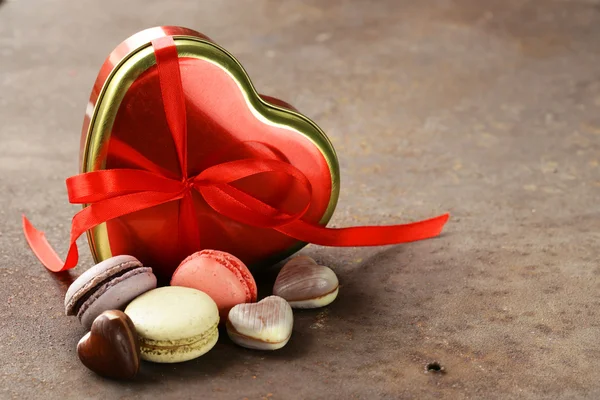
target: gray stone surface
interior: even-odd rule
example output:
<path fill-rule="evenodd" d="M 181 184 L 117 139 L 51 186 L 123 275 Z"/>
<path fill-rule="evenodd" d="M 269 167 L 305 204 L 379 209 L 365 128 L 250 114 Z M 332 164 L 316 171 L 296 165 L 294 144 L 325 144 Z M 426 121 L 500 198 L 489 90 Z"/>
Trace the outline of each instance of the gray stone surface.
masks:
<path fill-rule="evenodd" d="M 600 264 L 600 2 L 593 0 L 443 0 L 319 1 L 231 0 L 227 1 L 7 0 L 0 4 L 0 398 L 329 399 L 517 398 L 540 399 L 600 398 Z M 20 228 L 20 214 L 25 212 L 63 252 L 71 216 L 79 207 L 68 205 L 63 180 L 76 172 L 80 128 L 89 92 L 100 64 L 115 45 L 139 29 L 166 24 L 186 26 L 208 34 L 240 59 L 260 91 L 290 101 L 327 131 L 339 152 L 342 170 L 342 196 L 333 222 L 334 226 L 409 221 L 450 210 L 453 217 L 442 238 L 412 244 L 378 248 L 333 249 L 311 246 L 303 251 L 335 269 L 342 285 L 339 299 L 324 310 L 297 312 L 293 338 L 285 349 L 270 354 L 244 350 L 224 339 L 206 357 L 181 365 L 145 365 L 137 382 L 117 383 L 97 377 L 80 365 L 74 347 L 84 332 L 75 319 L 64 316 L 62 301 L 69 281 L 92 263 L 82 240 L 82 267 L 56 277 L 42 269 L 26 246 Z M 445 367 L 445 374 L 424 373 L 425 364 L 436 360 Z M 269 274 L 259 279 L 264 291 L 274 276 Z"/>

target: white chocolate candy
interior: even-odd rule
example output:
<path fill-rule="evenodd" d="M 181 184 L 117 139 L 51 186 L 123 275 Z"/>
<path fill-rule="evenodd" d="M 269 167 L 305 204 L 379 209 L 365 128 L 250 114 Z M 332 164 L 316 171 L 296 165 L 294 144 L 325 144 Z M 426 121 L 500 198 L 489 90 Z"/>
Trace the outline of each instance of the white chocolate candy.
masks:
<path fill-rule="evenodd" d="M 325 306 L 334 301 L 339 292 L 339 282 L 337 277 L 333 270 L 325 266 L 318 265 L 312 258 L 305 256 L 298 256 L 287 262 L 278 275 L 273 288 L 273 294 L 281 297 L 287 300 L 291 307 L 296 308 L 316 308 Z"/>
<path fill-rule="evenodd" d="M 274 350 L 279 349 L 286 345 L 290 338 L 292 333 L 293 323 L 293 313 L 291 307 L 283 298 L 275 296 L 270 296 L 257 303 L 238 304 L 230 310 L 226 326 L 228 334 L 232 341 L 241 346 L 253 349 L 264 350 Z"/>

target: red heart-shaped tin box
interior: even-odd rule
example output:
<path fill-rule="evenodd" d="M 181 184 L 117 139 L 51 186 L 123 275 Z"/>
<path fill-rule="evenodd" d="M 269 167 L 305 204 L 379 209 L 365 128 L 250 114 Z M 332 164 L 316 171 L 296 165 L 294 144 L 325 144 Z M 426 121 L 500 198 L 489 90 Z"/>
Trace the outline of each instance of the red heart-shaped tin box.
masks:
<path fill-rule="evenodd" d="M 258 94 L 240 63 L 227 51 L 200 33 L 181 27 L 159 27 L 142 31 L 120 44 L 105 61 L 95 82 L 84 120 L 80 156 L 81 174 L 67 180 L 70 202 L 84 204 L 84 209 L 74 218 L 71 236 L 71 248 L 64 264 L 40 234 L 24 219 L 26 236 L 33 250 L 49 269 L 56 271 L 72 268 L 77 262 L 76 237 L 87 230 L 90 248 L 96 262 L 120 254 L 133 255 L 163 277 L 169 277 L 182 259 L 199 249 L 217 249 L 233 254 L 252 267 L 275 262 L 295 252 L 307 242 L 335 246 L 381 245 L 424 239 L 439 234 L 448 216 L 405 225 L 333 229 L 325 228 L 336 206 L 340 185 L 340 173 L 334 148 L 324 132 L 311 120 L 283 101 Z"/>

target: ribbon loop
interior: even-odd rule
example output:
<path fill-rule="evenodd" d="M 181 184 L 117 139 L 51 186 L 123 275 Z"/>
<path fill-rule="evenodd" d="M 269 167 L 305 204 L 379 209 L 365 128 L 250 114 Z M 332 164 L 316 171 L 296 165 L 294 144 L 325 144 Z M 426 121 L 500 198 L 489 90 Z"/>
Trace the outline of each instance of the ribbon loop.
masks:
<path fill-rule="evenodd" d="M 306 202 L 303 208 L 299 211 L 293 214 L 289 214 L 277 209 L 234 187 L 229 185 L 213 185 L 200 188 L 200 192 L 208 204 L 216 211 L 230 218 L 252 226 L 266 228 L 272 228 L 290 223 L 300 218 L 307 210 L 311 202 Z"/>
<path fill-rule="evenodd" d="M 82 204 L 95 203 L 106 199 L 136 192 L 155 192 L 172 193 L 181 191 L 186 187 L 183 183 L 148 171 L 125 169 L 116 169 L 112 170 L 101 170 L 78 175 L 67 179 L 67 185 L 69 201 L 74 204 Z"/>
<path fill-rule="evenodd" d="M 305 188 L 310 191 L 310 183 L 304 174 L 298 169 L 292 165 L 278 160 L 264 159 L 243 159 L 219 164 L 207 168 L 194 178 L 194 181 L 201 185 L 229 183 L 245 178 L 260 174 L 273 172 L 286 174 L 295 180 Z"/>
<path fill-rule="evenodd" d="M 73 217 L 69 248 L 65 262 L 61 260 L 45 238 L 44 234 L 33 227 L 23 215 L 23 228 L 26 239 L 38 259 L 51 271 L 58 272 L 75 267 L 78 261 L 77 238 L 90 229 L 109 220 L 172 201 L 180 201 L 178 221 L 182 246 L 182 258 L 202 248 L 200 232 L 195 211 L 192 190 L 196 190 L 214 211 L 239 222 L 256 227 L 274 229 L 297 240 L 328 246 L 371 246 L 401 243 L 425 239 L 438 235 L 449 218 L 448 214 L 431 219 L 404 225 L 355 227 L 332 229 L 306 222 L 301 219 L 311 206 L 312 188 L 309 180 L 300 170 L 287 162 L 277 150 L 264 143 L 254 141 L 242 143 L 255 157 L 220 163 L 207 168 L 195 176 L 189 177 L 187 169 L 187 127 L 186 106 L 177 51 L 172 37 L 164 37 L 151 42 L 155 53 L 165 116 L 176 148 L 181 173 L 179 177 L 148 159 L 124 143 L 111 138 L 111 151 L 139 169 L 118 169 L 95 171 L 68 178 L 66 182 L 70 203 L 89 205 Z M 279 209 L 233 186 L 236 181 L 261 174 L 285 174 L 294 181 L 299 191 L 299 209 L 292 211 Z"/>

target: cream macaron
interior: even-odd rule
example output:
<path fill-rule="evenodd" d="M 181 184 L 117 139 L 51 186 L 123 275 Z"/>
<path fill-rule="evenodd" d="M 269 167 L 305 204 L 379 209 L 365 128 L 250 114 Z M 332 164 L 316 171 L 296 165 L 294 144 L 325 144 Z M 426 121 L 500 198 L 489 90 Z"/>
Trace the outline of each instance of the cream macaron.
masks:
<path fill-rule="evenodd" d="M 135 326 L 140 339 L 141 353 L 141 358 L 147 361 L 162 363 L 174 363 L 186 361 L 196 358 L 206 353 L 216 344 L 218 337 L 219 312 L 216 303 L 205 293 L 195 289 L 183 287 L 162 287 L 147 292 L 134 300 L 128 305 L 125 311 Z"/>

